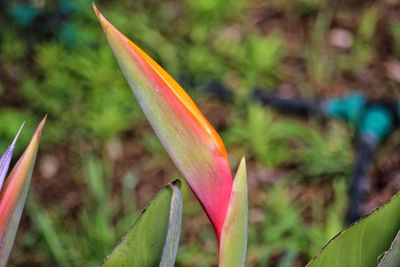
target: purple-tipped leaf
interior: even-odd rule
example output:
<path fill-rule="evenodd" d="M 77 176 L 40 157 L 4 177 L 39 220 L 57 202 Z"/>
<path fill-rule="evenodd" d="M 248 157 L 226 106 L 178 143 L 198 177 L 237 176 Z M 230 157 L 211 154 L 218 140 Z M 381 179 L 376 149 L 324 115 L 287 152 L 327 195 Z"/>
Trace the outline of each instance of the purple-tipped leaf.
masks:
<path fill-rule="evenodd" d="M 25 202 L 29 187 L 40 139 L 41 135 L 46 119 L 45 117 L 39 125 L 28 146 L 5 181 L 3 188 L 0 194 L 0 267 L 5 267 L 7 263 L 14 241 Z"/>
<path fill-rule="evenodd" d="M 15 137 L 11 145 L 9 146 L 0 159 L 0 193 L 2 188 L 6 176 L 8 172 L 9 168 L 16 142 L 22 129 L 24 125 L 24 123 L 23 123 L 20 128 Z"/>

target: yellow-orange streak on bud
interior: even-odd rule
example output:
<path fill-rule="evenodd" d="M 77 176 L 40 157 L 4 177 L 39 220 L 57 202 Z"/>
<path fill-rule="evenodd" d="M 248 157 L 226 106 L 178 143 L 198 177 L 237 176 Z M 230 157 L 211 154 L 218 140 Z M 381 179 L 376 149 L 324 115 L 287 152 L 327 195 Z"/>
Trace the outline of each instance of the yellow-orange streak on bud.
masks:
<path fill-rule="evenodd" d="M 115 33 L 119 34 L 119 37 L 124 39 L 149 65 L 159 76 L 167 86 L 170 90 L 177 98 L 191 115 L 206 131 L 210 136 L 216 146 L 216 153 L 218 153 L 227 160 L 227 152 L 224 144 L 218 133 L 215 130 L 201 112 L 193 101 L 179 84 L 156 62 L 146 53 L 139 47 L 134 43 L 119 32 L 98 10 L 93 2 L 93 7 L 106 35 L 110 29 Z"/>

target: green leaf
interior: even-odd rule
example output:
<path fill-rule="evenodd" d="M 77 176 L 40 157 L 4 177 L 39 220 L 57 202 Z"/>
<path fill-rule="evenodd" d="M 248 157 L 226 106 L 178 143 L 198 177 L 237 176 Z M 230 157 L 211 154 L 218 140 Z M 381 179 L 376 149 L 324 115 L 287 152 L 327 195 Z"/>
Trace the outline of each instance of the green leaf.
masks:
<path fill-rule="evenodd" d="M 389 202 L 384 205 L 340 233 L 335 237 L 322 249 L 320 253 L 309 262 L 308 267 L 316 266 L 321 267 L 327 266 L 328 267 L 336 266 L 345 267 L 371 267 L 377 265 L 379 256 L 389 249 L 392 242 L 400 228 L 400 193 L 397 193 Z"/>
<path fill-rule="evenodd" d="M 43 237 L 44 241 L 47 245 L 51 254 L 55 261 L 57 266 L 64 267 L 70 266 L 68 253 L 66 251 L 63 246 L 63 243 L 58 234 L 50 217 L 46 211 L 41 207 L 37 201 L 35 194 L 31 192 L 26 202 L 27 212 L 34 226 L 38 232 L 40 232 Z"/>
<path fill-rule="evenodd" d="M 101 265 L 103 267 L 120 267 L 124 266 L 139 267 L 148 267 L 159 266 L 166 267 L 173 266 L 174 264 L 179 242 L 180 233 L 182 218 L 182 198 L 180 188 L 180 183 L 178 180 L 170 184 L 157 195 L 144 210 L 135 222 L 127 234 L 120 243 Z"/>
<path fill-rule="evenodd" d="M 245 266 L 245 262 L 247 245 L 248 223 L 248 201 L 247 178 L 245 159 L 243 158 L 240 163 L 237 173 L 234 180 L 230 201 L 222 232 L 219 250 L 219 266 L 222 267 Z"/>
<path fill-rule="evenodd" d="M 378 266 L 379 267 L 396 267 L 400 266 L 400 231 L 399 231 L 389 250 L 386 252 L 385 253 L 381 261 Z"/>

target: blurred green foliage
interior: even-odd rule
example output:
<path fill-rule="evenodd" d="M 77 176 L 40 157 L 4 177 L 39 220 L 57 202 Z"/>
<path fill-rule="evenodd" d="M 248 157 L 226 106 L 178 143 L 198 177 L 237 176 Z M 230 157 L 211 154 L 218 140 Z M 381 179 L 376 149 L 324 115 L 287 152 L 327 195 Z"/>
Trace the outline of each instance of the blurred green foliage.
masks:
<path fill-rule="evenodd" d="M 300 172 L 302 177 L 326 176 L 347 173 L 351 165 L 352 159 L 351 151 L 347 149 L 350 145 L 350 138 L 347 132 L 339 124 L 331 124 L 321 136 L 321 130 L 318 126 L 312 127 L 303 123 L 290 119 L 283 119 L 270 110 L 266 110 L 252 103 L 248 108 L 247 113 L 243 116 L 233 116 L 232 126 L 225 132 L 223 136 L 228 147 L 237 147 L 239 150 L 238 154 L 245 154 L 249 157 L 253 157 L 259 162 L 266 166 L 274 168 L 281 166 L 297 165 L 296 172 Z M 311 121 L 310 124 L 316 124 Z"/>
<path fill-rule="evenodd" d="M 65 220 L 67 215 L 58 203 L 53 203 L 45 209 L 41 208 L 35 196 L 31 195 L 27 202 L 27 212 L 33 223 L 32 231 L 26 234 L 23 240 L 24 246 L 35 247 L 34 256 L 43 259 L 43 264 L 52 262 L 58 266 L 76 266 L 80 265 L 97 266 L 112 250 L 133 222 L 136 215 L 135 195 L 134 188 L 138 178 L 128 172 L 123 178 L 123 186 L 120 193 L 120 199 L 116 200 L 111 196 L 111 182 L 104 167 L 108 164 L 93 156 L 88 155 L 83 163 L 86 191 L 83 202 L 84 206 L 77 214 L 71 215 L 74 219 Z M 14 262 L 23 262 L 28 259 L 31 254 L 18 259 L 18 251 Z M 118 216 L 118 220 L 115 224 L 114 219 Z M 50 214 L 47 210 L 52 210 Z"/>

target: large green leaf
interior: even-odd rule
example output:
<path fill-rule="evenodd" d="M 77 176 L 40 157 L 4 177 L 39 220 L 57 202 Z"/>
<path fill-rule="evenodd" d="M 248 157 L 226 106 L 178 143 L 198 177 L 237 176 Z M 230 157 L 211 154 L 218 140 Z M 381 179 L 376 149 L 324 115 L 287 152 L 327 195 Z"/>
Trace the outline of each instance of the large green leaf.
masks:
<path fill-rule="evenodd" d="M 389 250 L 386 252 L 378 266 L 379 267 L 399 267 L 400 265 L 400 231 L 399 231 Z"/>
<path fill-rule="evenodd" d="M 379 256 L 389 249 L 391 244 L 400 228 L 400 193 L 397 193 L 390 201 L 367 216 L 354 224 L 340 233 L 329 242 L 314 259 L 311 260 L 307 266 L 312 267 L 316 266 L 321 267 L 368 267 L 377 266 Z"/>
<path fill-rule="evenodd" d="M 157 195 L 143 211 L 121 242 L 105 260 L 102 264 L 103 267 L 121 267 L 126 266 L 134 267 L 173 266 L 175 261 L 179 241 L 182 218 L 182 198 L 179 186 L 179 181 L 170 184 Z"/>

